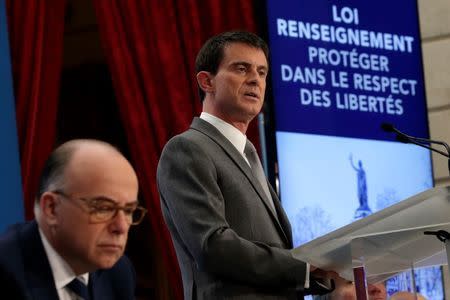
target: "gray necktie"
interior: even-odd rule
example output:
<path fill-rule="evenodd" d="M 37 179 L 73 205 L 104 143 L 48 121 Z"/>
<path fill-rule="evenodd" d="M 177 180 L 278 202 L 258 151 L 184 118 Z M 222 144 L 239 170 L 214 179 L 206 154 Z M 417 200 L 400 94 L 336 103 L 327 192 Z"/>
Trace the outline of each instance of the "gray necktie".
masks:
<path fill-rule="evenodd" d="M 258 180 L 262 187 L 269 201 L 272 210 L 276 216 L 276 212 L 271 194 L 270 193 L 266 178 L 259 158 L 256 150 L 252 143 L 247 139 L 245 147 L 244 152 L 252 170 L 254 175 Z"/>
<path fill-rule="evenodd" d="M 79 297 L 82 299 L 86 300 L 90 300 L 88 288 L 83 282 L 82 283 L 79 279 L 75 278 L 67 285 L 68 288 Z"/>

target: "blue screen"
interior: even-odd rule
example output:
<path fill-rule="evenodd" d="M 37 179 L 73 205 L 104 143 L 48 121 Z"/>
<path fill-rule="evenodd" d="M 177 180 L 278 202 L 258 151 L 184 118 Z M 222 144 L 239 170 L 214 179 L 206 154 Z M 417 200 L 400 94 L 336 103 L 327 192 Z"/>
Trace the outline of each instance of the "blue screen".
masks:
<path fill-rule="evenodd" d="M 1 143 L 0 152 L 0 190 L 2 193 L 2 198 L 0 202 L 0 233 L 10 224 L 15 223 L 24 219 L 21 179 L 16 125 L 14 101 L 12 87 L 11 69 L 8 36 L 6 13 L 4 0 L 0 0 L 0 102 L 0 139 Z"/>
<path fill-rule="evenodd" d="M 425 138 L 429 137 L 417 4 L 409 0 L 390 1 L 386 0 L 373 1 L 287 0 L 267 0 L 269 41 L 271 53 L 270 64 L 272 76 L 279 187 L 282 203 L 292 224 L 295 247 L 432 187 L 433 183 L 430 152 L 425 149 L 396 142 L 395 136 L 380 129 L 382 123 L 390 123 L 411 135 Z M 438 283 L 432 290 L 419 286 L 419 291 L 429 299 L 442 299 L 443 291 L 439 271 L 434 281 Z M 388 293 L 396 292 L 395 283 L 388 283 Z"/>

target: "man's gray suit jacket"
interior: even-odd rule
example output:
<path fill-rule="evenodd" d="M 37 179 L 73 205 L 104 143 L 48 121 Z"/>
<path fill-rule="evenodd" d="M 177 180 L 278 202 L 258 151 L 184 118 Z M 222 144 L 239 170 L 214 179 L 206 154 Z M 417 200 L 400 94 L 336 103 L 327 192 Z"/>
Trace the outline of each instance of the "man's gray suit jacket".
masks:
<path fill-rule="evenodd" d="M 306 271 L 306 263 L 293 258 L 288 249 L 292 248 L 292 241 L 290 224 L 277 196 L 269 185 L 276 210 L 276 215 L 271 209 L 264 191 L 243 157 L 231 143 L 212 125 L 201 119 L 195 118 L 189 130 L 171 139 L 163 150 L 158 167 L 157 178 L 163 214 L 173 240 L 182 275 L 185 299 L 297 299 L 297 288 L 304 286 Z"/>

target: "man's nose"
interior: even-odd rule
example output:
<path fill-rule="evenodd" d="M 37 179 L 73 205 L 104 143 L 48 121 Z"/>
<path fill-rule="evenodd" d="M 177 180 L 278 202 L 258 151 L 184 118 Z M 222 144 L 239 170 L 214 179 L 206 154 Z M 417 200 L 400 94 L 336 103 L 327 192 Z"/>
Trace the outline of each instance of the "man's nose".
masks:
<path fill-rule="evenodd" d="M 118 234 L 128 233 L 127 232 L 130 226 L 130 221 L 126 214 L 121 210 L 119 210 L 116 215 L 111 221 L 110 227 L 113 233 Z"/>
<path fill-rule="evenodd" d="M 251 68 L 251 69 L 248 73 L 248 83 L 253 84 L 259 84 L 259 80 L 261 80 L 259 76 L 259 74 L 256 68 Z"/>

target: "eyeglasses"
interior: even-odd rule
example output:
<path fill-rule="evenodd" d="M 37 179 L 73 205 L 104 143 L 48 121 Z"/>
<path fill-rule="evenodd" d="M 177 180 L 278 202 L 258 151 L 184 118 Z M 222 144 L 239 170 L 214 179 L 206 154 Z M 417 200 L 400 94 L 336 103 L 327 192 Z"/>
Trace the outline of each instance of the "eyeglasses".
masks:
<path fill-rule="evenodd" d="M 119 206 L 115 201 L 106 197 L 80 198 L 75 198 L 67 194 L 60 190 L 56 190 L 52 192 L 54 193 L 68 199 L 77 200 L 81 200 L 87 205 L 80 207 L 87 212 L 90 217 L 90 221 L 94 223 L 101 223 L 106 222 L 116 217 L 120 209 L 123 211 L 127 221 L 131 225 L 137 225 L 141 223 L 147 211 L 144 207 L 138 206 L 137 203 L 130 204 L 123 207 Z"/>

